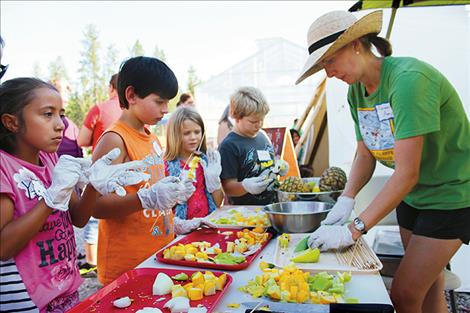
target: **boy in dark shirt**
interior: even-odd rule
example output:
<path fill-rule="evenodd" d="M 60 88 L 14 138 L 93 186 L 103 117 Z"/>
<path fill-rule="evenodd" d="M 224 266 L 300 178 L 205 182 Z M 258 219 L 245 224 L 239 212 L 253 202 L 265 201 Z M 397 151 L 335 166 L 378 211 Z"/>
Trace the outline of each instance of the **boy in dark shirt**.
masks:
<path fill-rule="evenodd" d="M 225 192 L 231 204 L 240 205 L 266 205 L 277 201 L 276 191 L 267 190 L 273 180 L 269 174 L 274 164 L 274 153 L 272 145 L 264 132 L 260 131 L 265 117 L 269 110 L 267 102 L 263 95 L 258 89 L 251 87 L 241 87 L 230 97 L 230 114 L 235 120 L 235 124 L 232 130 L 223 141 L 219 148 L 222 164 L 221 180 Z"/>

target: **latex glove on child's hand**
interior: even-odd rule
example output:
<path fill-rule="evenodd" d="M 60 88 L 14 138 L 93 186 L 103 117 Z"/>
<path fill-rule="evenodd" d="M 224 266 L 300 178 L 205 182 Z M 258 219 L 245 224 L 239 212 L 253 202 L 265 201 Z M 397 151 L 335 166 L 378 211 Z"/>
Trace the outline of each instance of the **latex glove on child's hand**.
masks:
<path fill-rule="evenodd" d="M 276 160 L 274 164 L 273 172 L 281 176 L 285 176 L 288 173 L 289 169 L 289 162 L 288 164 L 285 160 L 279 159 L 280 160 Z"/>
<path fill-rule="evenodd" d="M 187 202 L 188 200 L 192 195 L 196 189 L 194 185 L 192 180 L 185 178 L 183 180 L 179 182 L 178 186 L 177 197 L 177 203 L 181 204 Z"/>
<path fill-rule="evenodd" d="M 174 217 L 174 230 L 177 235 L 184 234 L 186 234 L 200 227 L 207 226 L 205 227 L 216 228 L 216 225 L 208 221 L 207 219 L 203 218 L 194 218 L 190 220 L 184 220 L 177 217 Z"/>
<path fill-rule="evenodd" d="M 67 155 L 63 155 L 59 158 L 58 162 L 54 168 L 52 174 L 52 182 L 49 188 L 45 189 L 42 195 L 48 207 L 63 211 L 68 211 L 70 198 L 75 186 L 78 183 L 86 183 L 87 179 L 85 173 L 89 168 L 91 164 L 91 160 L 82 158 L 77 158 Z"/>
<path fill-rule="evenodd" d="M 320 223 L 323 225 L 342 225 L 347 222 L 350 216 L 355 204 L 355 199 L 345 196 L 340 196 L 336 203 L 328 214 L 326 218 Z"/>
<path fill-rule="evenodd" d="M 123 186 L 139 184 L 138 183 L 145 181 L 150 180 L 150 175 L 139 170 L 142 170 L 148 166 L 144 161 L 134 161 L 118 164 L 111 164 L 120 154 L 120 148 L 114 148 L 95 162 L 89 169 L 89 181 L 96 190 L 103 195 L 114 192 L 120 196 L 126 196 L 126 191 Z"/>
<path fill-rule="evenodd" d="M 261 175 L 257 177 L 254 177 L 246 178 L 241 182 L 244 189 L 249 193 L 255 195 L 259 194 L 265 191 L 270 184 L 273 180 L 273 179 L 268 177 L 265 175 Z"/>
<path fill-rule="evenodd" d="M 177 201 L 180 182 L 179 178 L 171 176 L 168 176 L 158 181 L 154 184 L 148 188 L 142 188 L 137 191 L 138 197 L 144 209 L 153 210 L 164 210 L 173 208 Z"/>
<path fill-rule="evenodd" d="M 200 161 L 203 168 L 204 172 L 206 187 L 209 193 L 211 193 L 222 188 L 220 176 L 222 170 L 220 153 L 216 150 L 207 150 L 207 157 L 208 161 L 202 160 Z"/>
<path fill-rule="evenodd" d="M 342 249 L 347 247 L 355 243 L 352 237 L 352 233 L 351 232 L 346 225 L 341 226 L 337 225 L 324 225 L 319 228 L 310 235 L 308 239 L 308 246 L 313 249 L 318 248 L 322 251 L 325 251 L 333 249 Z"/>

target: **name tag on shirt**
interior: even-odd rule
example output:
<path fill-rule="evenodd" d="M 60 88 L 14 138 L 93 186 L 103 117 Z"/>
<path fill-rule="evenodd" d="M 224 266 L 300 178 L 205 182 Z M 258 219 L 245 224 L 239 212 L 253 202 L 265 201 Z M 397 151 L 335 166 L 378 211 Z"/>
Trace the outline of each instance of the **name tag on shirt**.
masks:
<path fill-rule="evenodd" d="M 269 161 L 271 160 L 271 156 L 268 151 L 264 150 L 257 150 L 258 160 L 263 162 L 265 161 Z"/>
<path fill-rule="evenodd" d="M 394 118 L 392 109 L 389 103 L 386 103 L 378 105 L 375 106 L 379 121 L 383 121 L 387 120 L 392 119 Z"/>

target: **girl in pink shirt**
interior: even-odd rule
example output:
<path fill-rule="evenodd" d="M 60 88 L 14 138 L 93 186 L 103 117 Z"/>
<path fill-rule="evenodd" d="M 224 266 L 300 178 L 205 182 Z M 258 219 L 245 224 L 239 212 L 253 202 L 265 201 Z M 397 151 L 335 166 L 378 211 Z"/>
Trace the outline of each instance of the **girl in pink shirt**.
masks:
<path fill-rule="evenodd" d="M 87 222 L 98 194 L 97 189 L 100 193 L 113 191 L 98 183 L 99 180 L 110 182 L 113 165 L 109 165 L 114 157 L 107 154 L 108 159 L 99 160 L 91 167 L 91 160 L 76 158 L 67 155 L 57 159 L 56 151 L 62 139 L 64 127 L 62 119 L 64 112 L 61 98 L 55 87 L 38 79 L 32 78 L 16 78 L 0 84 L 0 275 L 0 303 L 2 311 L 15 312 L 64 312 L 74 306 L 79 300 L 77 289 L 82 282 L 77 265 L 75 240 L 73 226 L 83 227 Z M 83 185 L 90 182 L 80 200 L 73 190 L 76 184 Z"/>

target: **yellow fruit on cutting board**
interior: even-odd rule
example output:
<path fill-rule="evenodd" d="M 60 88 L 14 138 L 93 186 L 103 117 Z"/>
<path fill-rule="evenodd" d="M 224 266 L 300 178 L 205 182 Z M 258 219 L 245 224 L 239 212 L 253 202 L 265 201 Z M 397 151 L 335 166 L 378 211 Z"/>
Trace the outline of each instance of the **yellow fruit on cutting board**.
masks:
<path fill-rule="evenodd" d="M 317 248 L 313 249 L 309 248 L 308 249 L 301 252 L 297 254 L 292 258 L 291 257 L 291 261 L 298 263 L 314 263 L 318 262 L 320 255 L 320 250 Z"/>

